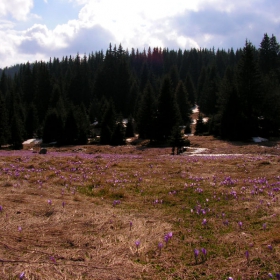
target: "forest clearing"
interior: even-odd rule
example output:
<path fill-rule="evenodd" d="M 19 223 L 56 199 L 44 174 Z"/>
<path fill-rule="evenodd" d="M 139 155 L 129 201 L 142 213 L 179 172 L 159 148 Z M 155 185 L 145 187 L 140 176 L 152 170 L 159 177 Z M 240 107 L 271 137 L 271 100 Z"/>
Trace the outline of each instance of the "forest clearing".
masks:
<path fill-rule="evenodd" d="M 279 279 L 280 255 L 279 217 L 280 213 L 279 198 L 280 185 L 279 142 L 275 140 L 262 143 L 245 143 L 221 141 L 209 136 L 191 136 L 191 147 L 181 155 L 171 156 L 171 148 L 150 148 L 140 145 L 112 146 L 83 146 L 71 148 L 50 148 L 46 155 L 24 151 L 0 151 L 0 187 L 1 191 L 0 206 L 1 239 L 0 244 L 0 279 L 232 279 Z M 191 153 L 194 148 L 204 148 L 203 155 Z"/>

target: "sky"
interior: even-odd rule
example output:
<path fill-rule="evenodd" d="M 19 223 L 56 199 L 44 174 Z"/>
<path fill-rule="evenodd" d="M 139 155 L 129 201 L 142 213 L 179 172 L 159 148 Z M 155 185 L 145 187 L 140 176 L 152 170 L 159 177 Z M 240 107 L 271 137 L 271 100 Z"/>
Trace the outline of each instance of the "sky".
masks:
<path fill-rule="evenodd" d="M 142 51 L 148 48 L 160 47 L 172 50 L 197 48 L 236 49 L 244 47 L 246 39 L 258 48 L 266 32 L 270 36 L 275 35 L 279 43 L 280 37 L 280 0 L 274 0 L 145 0 L 137 1 L 133 0 L 1 0 L 0 5 L 0 68 L 8 67 L 20 63 L 39 61 L 47 61 L 51 58 L 60 58 L 67 56 L 85 55 L 103 50 L 105 53 L 110 43 L 117 46 L 121 45 L 130 52 L 132 48 Z"/>

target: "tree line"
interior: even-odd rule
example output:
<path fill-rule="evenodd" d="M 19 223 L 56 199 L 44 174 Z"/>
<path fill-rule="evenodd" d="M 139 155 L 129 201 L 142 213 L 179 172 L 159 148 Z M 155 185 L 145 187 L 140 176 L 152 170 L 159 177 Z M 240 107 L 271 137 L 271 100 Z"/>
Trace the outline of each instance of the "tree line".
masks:
<path fill-rule="evenodd" d="M 100 144 L 123 145 L 125 137 L 130 137 L 138 132 L 140 138 L 148 139 L 152 142 L 166 141 L 178 134 L 178 129 L 184 128 L 186 133 L 190 132 L 191 118 L 191 109 L 196 103 L 199 107 L 200 111 L 195 134 L 210 134 L 229 140 L 247 140 L 253 136 L 271 137 L 279 135 L 280 121 L 280 47 L 275 36 L 265 34 L 258 49 L 247 40 L 244 47 L 236 50 L 208 49 L 173 50 L 156 48 L 139 51 L 138 49 L 124 50 L 121 44 L 117 47 L 110 44 L 106 52 L 100 51 L 86 55 L 66 56 L 61 59 L 53 58 L 46 62 L 41 61 L 29 62 L 0 70 L 0 145 L 11 144 L 16 148 L 20 148 L 22 142 L 26 139 L 37 137 L 42 138 L 45 143 L 55 142 L 60 145 L 75 144 L 86 144 L 89 137 L 94 137 L 91 129 L 94 123 L 100 130 Z M 204 116 L 210 117 L 206 125 L 202 120 Z M 129 120 L 124 127 L 123 118 Z"/>

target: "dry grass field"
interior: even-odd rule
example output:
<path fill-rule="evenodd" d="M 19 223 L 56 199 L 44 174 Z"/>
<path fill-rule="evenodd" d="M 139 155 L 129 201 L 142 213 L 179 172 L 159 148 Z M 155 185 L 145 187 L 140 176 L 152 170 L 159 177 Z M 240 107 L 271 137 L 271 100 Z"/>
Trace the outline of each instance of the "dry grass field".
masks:
<path fill-rule="evenodd" d="M 150 148 L 142 144 L 120 147 L 94 146 L 51 148 L 46 155 L 24 151 L 0 151 L 0 279 L 98 279 L 102 280 L 133 279 L 232 279 L 280 279 L 280 140 L 260 143 L 232 143 L 208 137 L 191 136 L 191 148 L 181 155 L 171 156 L 171 148 Z"/>

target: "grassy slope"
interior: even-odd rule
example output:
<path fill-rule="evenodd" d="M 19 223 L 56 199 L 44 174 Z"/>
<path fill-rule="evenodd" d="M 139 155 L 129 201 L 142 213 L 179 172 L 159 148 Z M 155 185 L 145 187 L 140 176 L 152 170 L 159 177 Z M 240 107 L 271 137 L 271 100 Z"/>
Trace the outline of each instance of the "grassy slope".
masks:
<path fill-rule="evenodd" d="M 2 263 L 0 270 L 0 279 L 18 279 L 18 275 L 24 271 L 26 279 L 227 279 L 230 275 L 235 279 L 268 279 L 268 273 L 280 273 L 279 198 L 280 177 L 278 141 L 261 144 L 253 144 L 229 143 L 217 140 L 211 137 L 194 137 L 190 139 L 193 147 L 206 147 L 208 154 L 243 154 L 243 156 L 228 156 L 218 157 L 181 155 L 171 157 L 169 148 L 157 149 L 148 149 L 140 146 L 116 147 L 87 146 L 74 153 L 68 149 L 50 150 L 46 156 L 21 151 L 0 157 L 0 204 L 3 208 L 0 214 L 0 259 Z M 163 237 L 170 232 L 174 234 L 166 244 Z M 200 249 L 198 257 L 194 258 L 194 249 Z M 201 251 L 202 247 L 208 251 L 205 257 Z M 163 249 L 158 248 L 159 242 L 163 242 Z M 138 250 L 135 243 L 138 239 L 140 243 Z M 246 250 L 250 255 L 246 259 Z"/>

